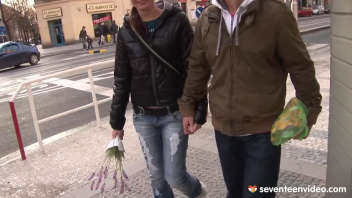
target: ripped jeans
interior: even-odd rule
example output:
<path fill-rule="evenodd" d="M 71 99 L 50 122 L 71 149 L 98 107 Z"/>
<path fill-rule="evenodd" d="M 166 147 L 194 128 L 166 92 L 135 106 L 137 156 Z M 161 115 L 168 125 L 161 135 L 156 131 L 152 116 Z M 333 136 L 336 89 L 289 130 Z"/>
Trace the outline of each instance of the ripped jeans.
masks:
<path fill-rule="evenodd" d="M 132 115 L 135 128 L 138 134 L 149 172 L 154 196 L 156 198 L 173 198 L 174 196 L 171 187 L 173 187 L 184 193 L 187 197 L 195 197 L 199 195 L 201 191 L 201 185 L 197 178 L 194 177 L 189 174 L 186 169 L 186 155 L 188 144 L 188 136 L 184 135 L 181 115 L 178 111 L 164 116 L 160 116 L 137 114 Z"/>

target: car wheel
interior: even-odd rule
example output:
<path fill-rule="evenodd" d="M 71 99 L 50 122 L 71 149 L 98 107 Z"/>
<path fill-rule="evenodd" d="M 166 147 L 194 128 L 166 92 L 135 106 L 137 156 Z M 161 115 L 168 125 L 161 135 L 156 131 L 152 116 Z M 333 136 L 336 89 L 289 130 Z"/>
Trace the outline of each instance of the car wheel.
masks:
<path fill-rule="evenodd" d="M 29 59 L 29 63 L 32 65 L 34 65 L 38 64 L 39 60 L 37 55 L 33 54 L 32 54 Z"/>

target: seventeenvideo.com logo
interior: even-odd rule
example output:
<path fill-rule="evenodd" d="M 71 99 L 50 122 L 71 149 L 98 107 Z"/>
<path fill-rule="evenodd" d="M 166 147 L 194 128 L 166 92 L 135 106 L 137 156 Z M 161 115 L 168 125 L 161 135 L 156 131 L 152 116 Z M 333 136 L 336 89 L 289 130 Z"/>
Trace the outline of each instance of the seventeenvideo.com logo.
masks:
<path fill-rule="evenodd" d="M 248 188 L 249 192 L 255 193 L 257 190 L 258 189 L 256 185 L 252 186 L 253 185 L 249 185 Z"/>

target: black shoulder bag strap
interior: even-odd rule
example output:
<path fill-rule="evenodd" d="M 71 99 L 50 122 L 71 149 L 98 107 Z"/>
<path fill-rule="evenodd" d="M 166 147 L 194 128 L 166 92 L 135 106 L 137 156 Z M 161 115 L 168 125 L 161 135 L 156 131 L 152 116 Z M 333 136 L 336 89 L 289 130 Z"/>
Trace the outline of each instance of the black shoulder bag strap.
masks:
<path fill-rule="evenodd" d="M 130 25 L 130 26 L 137 37 L 142 44 L 156 57 L 167 66 L 179 75 L 183 76 L 181 75 L 183 74 L 179 71 L 173 66 L 163 58 L 148 45 L 136 30 L 133 26 L 134 25 Z"/>

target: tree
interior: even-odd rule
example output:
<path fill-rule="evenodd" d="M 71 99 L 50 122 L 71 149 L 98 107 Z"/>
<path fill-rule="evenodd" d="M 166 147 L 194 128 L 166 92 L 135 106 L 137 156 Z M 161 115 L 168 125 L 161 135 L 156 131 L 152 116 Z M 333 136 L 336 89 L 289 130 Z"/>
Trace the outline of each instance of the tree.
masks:
<path fill-rule="evenodd" d="M 1 0 L 0 1 L 0 7 L 1 17 L 5 26 L 6 29 L 8 33 L 8 36 L 9 40 L 12 40 L 12 36 L 10 32 L 10 29 L 8 23 L 9 19 L 6 17 L 5 16 L 5 10 Z"/>
<path fill-rule="evenodd" d="M 17 28 L 20 39 L 25 42 L 29 42 L 31 38 L 32 39 L 37 39 L 39 35 L 39 30 L 34 9 L 32 6 L 30 6 L 27 0 L 10 0 L 12 1 L 7 1 L 8 5 L 15 11 L 11 13 L 11 17 L 13 21 Z"/>

